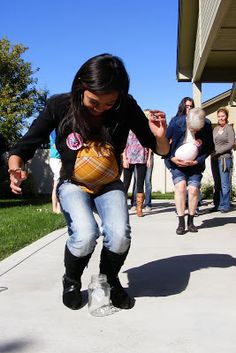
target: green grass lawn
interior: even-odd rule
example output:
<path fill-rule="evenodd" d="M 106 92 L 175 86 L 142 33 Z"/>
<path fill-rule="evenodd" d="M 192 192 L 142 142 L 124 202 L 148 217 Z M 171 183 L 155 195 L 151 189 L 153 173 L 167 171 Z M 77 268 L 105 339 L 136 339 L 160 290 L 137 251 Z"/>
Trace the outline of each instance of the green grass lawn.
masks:
<path fill-rule="evenodd" d="M 51 203 L 50 198 L 38 198 L 30 199 L 14 198 L 16 199 L 4 200 L 0 200 L 0 261 L 20 249 L 47 234 L 66 225 L 62 214 L 56 214 L 52 213 Z"/>
<path fill-rule="evenodd" d="M 175 199 L 174 198 L 174 192 L 168 192 L 164 194 L 158 191 L 159 192 L 152 192 L 152 199 L 167 200 Z M 133 193 L 128 193 L 128 197 L 131 198 L 132 194 Z"/>
<path fill-rule="evenodd" d="M 18 250 L 28 245 L 47 234 L 66 225 L 64 218 L 62 214 L 56 214 L 52 213 L 52 210 L 50 197 L 44 198 L 36 197 L 29 199 L 25 199 L 21 197 L 16 197 L 12 199 L 0 200 L 0 260 L 4 259 Z M 164 194 L 158 193 L 153 193 L 152 195 L 153 199 L 173 199 L 173 193 Z"/>
<path fill-rule="evenodd" d="M 174 192 L 168 192 L 164 194 L 160 192 L 153 192 L 152 195 L 152 199 L 157 199 L 164 200 L 168 199 L 166 200 L 174 199 Z"/>

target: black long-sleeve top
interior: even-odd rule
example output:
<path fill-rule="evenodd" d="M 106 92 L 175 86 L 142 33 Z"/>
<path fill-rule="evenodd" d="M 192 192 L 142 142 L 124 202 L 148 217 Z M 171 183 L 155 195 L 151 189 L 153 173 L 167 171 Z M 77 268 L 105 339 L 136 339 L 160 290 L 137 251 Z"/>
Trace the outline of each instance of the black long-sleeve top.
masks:
<path fill-rule="evenodd" d="M 32 158 L 37 148 L 47 140 L 52 130 L 56 129 L 57 136 L 56 143 L 56 147 L 61 156 L 63 173 L 62 178 L 67 179 L 71 179 L 78 150 L 73 150 L 68 147 L 66 143 L 66 138 L 70 133 L 79 131 L 72 131 L 71 127 L 65 134 L 60 134 L 59 125 L 68 112 L 70 105 L 70 93 L 60 94 L 49 99 L 44 111 L 40 113 L 38 117 L 32 124 L 28 131 L 10 151 L 9 155 L 16 155 L 22 158 L 25 163 Z M 111 109 L 104 112 L 104 124 L 108 130 L 118 163 L 126 144 L 128 134 L 130 129 L 134 132 L 143 146 L 152 149 L 156 154 L 156 140 L 149 127 L 148 120 L 142 110 L 133 97 L 129 95 L 122 103 L 118 110 Z"/>

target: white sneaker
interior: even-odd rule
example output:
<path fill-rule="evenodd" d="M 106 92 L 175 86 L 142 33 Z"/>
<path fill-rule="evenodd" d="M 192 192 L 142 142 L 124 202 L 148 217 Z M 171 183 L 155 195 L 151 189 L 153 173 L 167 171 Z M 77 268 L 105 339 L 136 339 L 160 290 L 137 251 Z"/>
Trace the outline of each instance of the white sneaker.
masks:
<path fill-rule="evenodd" d="M 153 209 L 149 206 L 146 206 L 144 209 L 145 212 L 149 212 Z"/>

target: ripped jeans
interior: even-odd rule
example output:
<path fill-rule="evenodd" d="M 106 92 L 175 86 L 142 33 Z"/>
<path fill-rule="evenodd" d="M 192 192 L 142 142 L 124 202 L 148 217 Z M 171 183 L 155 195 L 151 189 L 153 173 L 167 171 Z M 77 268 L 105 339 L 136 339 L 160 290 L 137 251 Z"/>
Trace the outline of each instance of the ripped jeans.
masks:
<path fill-rule="evenodd" d="M 102 234 L 104 238 L 103 243 L 106 248 L 111 251 L 118 254 L 122 254 L 129 248 L 131 240 L 131 231 L 128 212 L 126 195 L 124 191 L 123 183 L 119 180 L 107 185 L 96 195 L 87 193 L 81 189 L 79 185 L 71 182 L 71 180 L 64 180 L 59 183 L 57 190 L 57 195 L 60 202 L 61 208 L 67 223 L 69 237 L 67 241 L 67 247 L 74 256 L 78 257 L 82 257 L 92 253 L 97 243 L 98 237 Z M 93 212 L 97 213 L 101 220 L 101 224 L 99 227 Z"/>

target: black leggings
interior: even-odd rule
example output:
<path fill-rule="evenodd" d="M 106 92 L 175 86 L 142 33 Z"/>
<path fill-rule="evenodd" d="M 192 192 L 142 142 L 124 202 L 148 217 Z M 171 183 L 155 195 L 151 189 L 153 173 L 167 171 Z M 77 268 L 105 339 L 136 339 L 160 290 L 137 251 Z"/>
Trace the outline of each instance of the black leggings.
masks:
<path fill-rule="evenodd" d="M 129 168 L 123 168 L 123 173 L 124 179 L 123 179 L 125 191 L 127 194 L 131 181 L 134 170 L 134 168 L 136 168 L 137 176 L 136 182 L 137 188 L 137 193 L 143 193 L 144 191 L 144 183 L 146 172 L 146 164 L 129 164 Z"/>

